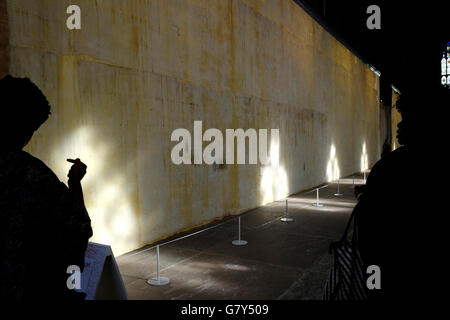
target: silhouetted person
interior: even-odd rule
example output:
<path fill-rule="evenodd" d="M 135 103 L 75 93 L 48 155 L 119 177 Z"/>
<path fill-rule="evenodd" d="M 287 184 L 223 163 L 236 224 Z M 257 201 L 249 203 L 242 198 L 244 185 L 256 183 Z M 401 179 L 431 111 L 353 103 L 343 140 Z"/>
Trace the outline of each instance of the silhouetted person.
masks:
<path fill-rule="evenodd" d="M 447 89 L 426 90 L 416 87 L 405 91 L 396 105 L 403 117 L 398 126 L 397 137 L 402 146 L 387 154 L 375 164 L 368 177 L 366 185 L 357 205 L 357 223 L 361 257 L 366 265 L 378 265 L 381 270 L 381 290 L 369 290 L 369 299 L 387 299 L 392 301 L 418 299 L 433 299 L 437 298 L 435 289 L 445 275 L 438 260 L 444 253 L 438 251 L 440 246 L 439 235 L 442 224 L 441 213 L 433 204 L 437 202 L 432 192 L 438 187 L 432 183 L 432 176 L 436 174 L 439 151 L 430 144 L 435 138 L 433 128 L 439 124 L 427 120 L 441 113 L 433 112 L 432 105 L 436 108 L 448 108 L 450 102 Z"/>
<path fill-rule="evenodd" d="M 42 92 L 29 79 L 7 76 L 0 80 L 1 117 L 0 132 L 0 299 L 52 299 L 83 298 L 83 295 L 67 289 L 66 281 L 69 276 L 66 272 L 69 265 L 78 265 L 82 270 L 84 266 L 84 256 L 88 241 L 92 234 L 91 223 L 85 207 L 80 183 L 86 172 L 86 166 L 78 159 L 69 161 L 74 163 L 69 172 L 68 188 L 42 161 L 21 150 L 30 140 L 34 132 L 47 120 L 50 113 L 50 106 Z"/>
<path fill-rule="evenodd" d="M 391 152 L 392 146 L 390 142 L 386 139 L 383 145 L 381 156 L 381 158 L 382 158 Z"/>

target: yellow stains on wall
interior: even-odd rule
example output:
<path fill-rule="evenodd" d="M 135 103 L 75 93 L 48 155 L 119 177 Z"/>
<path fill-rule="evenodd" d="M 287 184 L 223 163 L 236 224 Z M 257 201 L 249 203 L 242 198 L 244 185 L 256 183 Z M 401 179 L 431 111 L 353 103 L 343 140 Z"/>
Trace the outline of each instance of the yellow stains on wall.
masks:
<path fill-rule="evenodd" d="M 401 113 L 396 109 L 396 104 L 400 96 L 398 93 L 393 90 L 392 93 L 392 99 L 391 120 L 391 134 L 392 132 L 391 141 L 391 146 L 392 150 L 394 150 L 400 146 L 400 143 L 398 142 L 397 135 L 398 124 L 402 121 Z"/>
<path fill-rule="evenodd" d="M 10 68 L 12 75 L 29 77 L 43 90 L 52 106 L 52 116 L 33 138 L 27 150 L 44 161 L 64 182 L 70 165 L 65 159 L 79 156 L 88 166 L 88 173 L 83 182 L 86 204 L 94 226 L 94 241 L 110 244 L 117 255 L 182 231 L 231 214 L 236 214 L 321 183 L 327 179 L 346 175 L 360 170 L 361 146 L 366 143 L 367 163 L 373 164 L 379 157 L 378 77 L 292 1 L 226 0 L 111 0 L 105 1 L 81 0 L 77 2 L 82 11 L 82 30 L 68 31 L 65 27 L 67 0 L 7 0 L 10 35 Z M 280 129 L 279 139 L 270 142 L 270 165 L 176 166 L 170 160 L 172 130 L 185 127 L 192 132 L 194 120 L 202 120 L 204 128 L 233 129 Z M 336 149 L 330 154 L 331 143 Z"/>
<path fill-rule="evenodd" d="M 8 18 L 7 5 L 6 1 L 2 0 L 0 3 L 0 78 L 2 78 L 9 73 L 10 52 L 9 47 L 9 27 Z"/>

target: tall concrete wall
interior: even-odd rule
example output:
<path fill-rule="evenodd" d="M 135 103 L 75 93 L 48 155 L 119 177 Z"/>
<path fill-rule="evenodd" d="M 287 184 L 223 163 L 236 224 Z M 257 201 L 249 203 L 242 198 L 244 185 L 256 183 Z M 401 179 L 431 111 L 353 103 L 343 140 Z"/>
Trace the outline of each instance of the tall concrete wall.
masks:
<path fill-rule="evenodd" d="M 370 69 L 330 35 L 298 6 L 290 0 L 95 0 L 7 0 L 10 40 L 10 71 L 13 75 L 29 77 L 40 86 L 52 105 L 52 116 L 33 138 L 26 150 L 45 161 L 64 182 L 70 165 L 64 159 L 79 156 L 88 166 L 88 173 L 83 182 L 87 206 L 93 222 L 94 241 L 111 244 L 116 253 L 121 253 L 223 216 L 239 213 L 323 182 L 334 176 L 350 174 L 372 164 L 379 158 L 380 147 L 378 94 L 379 79 Z M 271 143 L 271 165 L 231 165 L 217 166 L 172 164 L 170 154 L 175 143 L 170 141 L 172 130 L 186 128 L 193 132 L 193 120 L 203 120 L 203 129 L 276 128 L 280 130 L 280 143 Z M 82 9 L 82 29 L 71 31 L 66 28 L 66 7 L 75 2 Z"/>
<path fill-rule="evenodd" d="M 392 100 L 391 117 L 392 143 L 391 141 L 392 149 L 394 150 L 400 146 L 400 143 L 398 142 L 397 135 L 398 124 L 402 121 L 402 118 L 400 113 L 396 108 L 396 104 L 399 98 L 400 98 L 400 94 L 394 91 L 392 91 Z"/>
<path fill-rule="evenodd" d="M 9 29 L 7 9 L 7 5 L 6 0 L 0 0 L 0 78 L 7 74 L 9 70 Z"/>

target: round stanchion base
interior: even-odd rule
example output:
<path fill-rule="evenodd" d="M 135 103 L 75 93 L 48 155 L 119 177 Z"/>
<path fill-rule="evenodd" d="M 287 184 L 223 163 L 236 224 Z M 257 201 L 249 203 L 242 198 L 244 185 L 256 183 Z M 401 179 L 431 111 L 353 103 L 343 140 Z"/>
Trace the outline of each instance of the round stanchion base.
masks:
<path fill-rule="evenodd" d="M 334 196 L 343 196 L 343 194 L 341 193 L 335 193 Z"/>
<path fill-rule="evenodd" d="M 295 219 L 287 217 L 284 217 L 280 219 L 281 221 L 286 222 L 291 222 Z"/>
<path fill-rule="evenodd" d="M 319 207 L 323 207 L 324 205 L 320 203 L 313 203 L 312 206 Z"/>
<path fill-rule="evenodd" d="M 236 240 L 232 241 L 232 244 L 236 246 L 243 246 L 248 244 L 248 242 L 244 240 Z"/>
<path fill-rule="evenodd" d="M 149 285 L 156 286 L 160 286 L 167 285 L 170 281 L 170 279 L 165 277 L 160 277 L 159 279 L 157 278 L 153 278 L 148 280 L 147 282 Z"/>

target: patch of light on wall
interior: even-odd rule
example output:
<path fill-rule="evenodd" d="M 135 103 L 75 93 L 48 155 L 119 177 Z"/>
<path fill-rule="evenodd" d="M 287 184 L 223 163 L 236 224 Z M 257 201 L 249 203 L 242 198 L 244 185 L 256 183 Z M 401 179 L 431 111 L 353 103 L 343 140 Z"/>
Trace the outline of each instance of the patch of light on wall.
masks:
<path fill-rule="evenodd" d="M 278 200 L 287 197 L 289 192 L 288 187 L 288 181 L 286 172 L 284 168 L 280 163 L 280 145 L 278 136 L 275 137 L 271 136 L 270 150 L 269 157 L 269 164 L 261 169 L 261 177 L 260 188 L 262 196 L 262 204 L 264 204 Z"/>
<path fill-rule="evenodd" d="M 364 142 L 362 147 L 362 151 L 360 160 L 360 164 L 361 172 L 367 170 L 368 168 L 368 156 L 366 148 L 366 143 Z"/>
<path fill-rule="evenodd" d="M 113 164 L 114 150 L 107 143 L 98 137 L 94 128 L 83 126 L 74 131 L 71 135 L 64 137 L 59 145 L 55 146 L 52 151 L 52 158 L 79 158 L 88 166 L 86 175 L 82 182 L 86 206 L 91 219 L 93 230 L 93 236 L 90 241 L 111 245 L 116 256 L 134 248 L 137 241 L 138 231 L 136 216 L 132 205 L 129 184 L 126 179 L 127 168 L 116 168 L 119 164 L 116 159 Z M 71 164 L 64 161 L 62 161 L 53 168 L 59 177 L 64 181 Z"/>
<path fill-rule="evenodd" d="M 327 181 L 330 182 L 336 180 L 340 178 L 340 172 L 337 155 L 336 154 L 336 147 L 332 143 L 330 150 L 330 156 L 327 165 Z"/>

